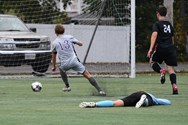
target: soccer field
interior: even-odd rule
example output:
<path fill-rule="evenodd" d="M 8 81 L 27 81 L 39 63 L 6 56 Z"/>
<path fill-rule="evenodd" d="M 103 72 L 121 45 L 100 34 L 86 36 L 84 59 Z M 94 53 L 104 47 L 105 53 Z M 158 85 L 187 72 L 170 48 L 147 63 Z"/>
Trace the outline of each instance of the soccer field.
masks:
<path fill-rule="evenodd" d="M 137 75 L 136 79 L 120 78 L 96 78 L 100 84 L 105 90 L 107 92 L 107 96 L 105 97 L 96 96 L 95 90 L 89 83 L 86 79 L 82 78 L 70 78 L 72 90 L 71 92 L 62 92 L 62 87 L 64 86 L 60 78 L 35 78 L 17 79 L 0 79 L 0 119 L 1 125 L 187 125 L 188 123 L 188 81 L 187 83 L 188 74 L 178 74 L 177 78 L 179 90 L 180 95 L 172 95 L 172 92 L 170 82 L 168 76 L 165 84 L 159 84 L 159 76 L 155 74 L 146 74 L 144 75 Z M 168 99 L 172 101 L 172 105 L 168 106 L 156 106 L 145 108 L 141 108 L 137 109 L 133 107 L 105 108 L 99 108 L 85 109 L 79 108 L 79 103 L 83 101 L 115 100 L 139 90 L 143 90 L 151 93 L 158 97 Z M 43 88 L 41 92 L 33 92 L 31 89 L 31 83 L 35 81 L 39 81 L 43 84 Z"/>

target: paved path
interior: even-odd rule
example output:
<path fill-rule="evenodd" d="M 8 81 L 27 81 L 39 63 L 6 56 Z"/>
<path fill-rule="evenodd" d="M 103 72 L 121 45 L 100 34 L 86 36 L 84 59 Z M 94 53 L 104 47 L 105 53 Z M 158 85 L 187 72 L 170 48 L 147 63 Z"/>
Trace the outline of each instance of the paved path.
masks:
<path fill-rule="evenodd" d="M 25 65 L 24 66 L 18 67 L 5 67 L 1 66 L 0 69 L 1 69 L 0 72 L 0 76 L 5 75 L 5 76 L 8 75 L 16 75 L 14 74 L 23 75 L 32 75 L 33 70 L 32 70 L 31 66 Z M 136 63 L 136 73 L 155 73 L 150 66 L 149 63 Z M 176 72 L 188 73 L 188 63 L 179 63 L 177 67 L 175 67 Z M 54 72 L 51 71 L 51 67 L 50 66 L 47 72 L 47 74 L 56 75 L 54 74 L 59 74 L 59 72 L 58 71 Z M 118 69 L 118 70 L 122 70 L 123 69 L 119 69 L 117 67 L 116 71 Z M 98 68 L 97 70 L 99 70 Z"/>
<path fill-rule="evenodd" d="M 145 73 L 150 72 L 154 72 L 150 66 L 149 63 L 137 63 L 136 66 L 136 73 L 140 73 L 145 72 Z M 184 72 L 188 73 L 188 63 L 179 63 L 177 67 L 175 67 L 176 72 Z"/>

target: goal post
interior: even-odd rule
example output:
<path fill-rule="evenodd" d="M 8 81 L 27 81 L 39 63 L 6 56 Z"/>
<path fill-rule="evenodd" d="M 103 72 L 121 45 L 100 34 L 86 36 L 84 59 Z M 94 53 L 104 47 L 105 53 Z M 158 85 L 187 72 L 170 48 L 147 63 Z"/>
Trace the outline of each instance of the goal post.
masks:
<path fill-rule="evenodd" d="M 135 18 L 136 20 L 135 15 L 135 0 L 131 0 L 131 63 L 130 61 L 131 65 L 130 78 L 135 78 L 136 77 L 136 73 L 135 69 L 136 71 L 135 61 L 136 63 L 135 58 L 136 58 L 135 55 L 136 55 L 135 50 L 136 46 L 134 45 L 136 44 L 135 41 Z"/>

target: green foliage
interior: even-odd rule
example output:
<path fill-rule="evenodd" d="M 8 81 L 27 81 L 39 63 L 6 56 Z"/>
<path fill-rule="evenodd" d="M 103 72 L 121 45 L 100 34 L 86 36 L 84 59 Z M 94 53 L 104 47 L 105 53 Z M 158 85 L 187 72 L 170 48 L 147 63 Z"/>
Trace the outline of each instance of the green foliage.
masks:
<path fill-rule="evenodd" d="M 186 53 L 186 39 L 187 41 L 186 37 L 188 32 L 188 27 L 187 23 L 188 19 L 188 15 L 186 15 L 181 15 L 181 3 L 182 5 L 181 1 L 177 0 L 176 0 L 174 4 L 174 26 L 175 30 L 174 41 L 175 46 L 177 50 L 177 57 L 179 61 L 188 61 L 188 57 Z M 188 5 L 188 0 L 185 0 L 186 5 Z M 188 14 L 188 11 L 187 6 L 185 12 L 187 12 L 187 14 Z"/>
<path fill-rule="evenodd" d="M 113 17 L 115 18 L 115 22 L 114 25 L 125 25 L 130 23 L 130 15 L 127 14 L 130 13 L 130 1 L 128 2 L 124 0 L 106 0 L 105 7 L 103 12 L 102 17 Z M 84 4 L 89 5 L 82 9 L 86 13 L 91 13 L 96 15 L 100 14 L 99 11 L 101 10 L 101 6 L 103 1 L 99 0 L 83 0 Z"/>
<path fill-rule="evenodd" d="M 68 21 L 68 18 L 66 13 L 62 12 L 59 11 L 54 0 L 42 0 L 44 1 L 36 0 L 18 0 L 14 1 L 10 0 L 2 0 L 4 1 L 0 1 L 0 12 L 3 14 L 11 14 L 16 15 L 22 19 L 25 23 L 43 23 L 45 24 L 49 23 L 53 24 L 56 23 L 64 23 Z"/>

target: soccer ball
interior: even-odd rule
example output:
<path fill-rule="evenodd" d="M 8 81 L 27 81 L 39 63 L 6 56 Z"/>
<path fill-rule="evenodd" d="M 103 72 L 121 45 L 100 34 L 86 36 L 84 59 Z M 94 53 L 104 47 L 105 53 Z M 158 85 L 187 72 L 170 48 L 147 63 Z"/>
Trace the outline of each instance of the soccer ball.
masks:
<path fill-rule="evenodd" d="M 32 90 L 35 92 L 40 92 L 42 89 L 42 84 L 40 82 L 36 81 L 37 82 L 33 82 L 31 86 Z"/>

